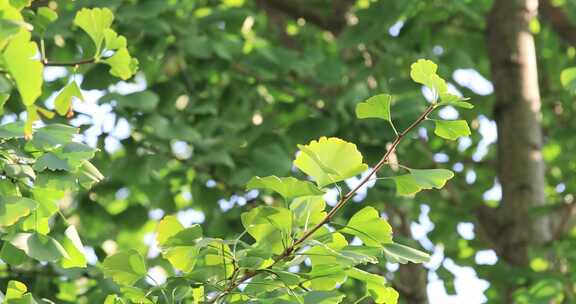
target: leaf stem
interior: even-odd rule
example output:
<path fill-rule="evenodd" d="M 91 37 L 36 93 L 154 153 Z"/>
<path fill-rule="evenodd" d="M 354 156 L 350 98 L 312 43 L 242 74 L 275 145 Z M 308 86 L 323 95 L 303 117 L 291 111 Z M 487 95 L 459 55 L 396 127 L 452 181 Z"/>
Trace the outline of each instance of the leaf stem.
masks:
<path fill-rule="evenodd" d="M 289 257 L 293 252 L 297 250 L 299 246 L 324 225 L 328 223 L 341 208 L 368 182 L 373 179 L 372 178 L 388 161 L 390 157 L 395 151 L 397 147 L 405 136 L 417 127 L 420 123 L 426 119 L 431 112 L 435 109 L 437 105 L 436 103 L 431 103 L 412 124 L 403 131 L 397 134 L 396 137 L 379 162 L 375 165 L 368 175 L 364 177 L 358 185 L 341 198 L 338 202 L 323 219 L 312 228 L 304 233 L 303 235 L 290 246 L 286 248 L 282 254 L 275 259 L 274 263 L 261 271 L 269 269 L 281 261 Z M 240 285 L 260 272 L 257 271 L 249 270 L 235 282 L 234 282 L 227 288 L 217 295 L 211 300 L 205 303 L 213 303 L 220 299 L 224 294 L 228 293 Z"/>

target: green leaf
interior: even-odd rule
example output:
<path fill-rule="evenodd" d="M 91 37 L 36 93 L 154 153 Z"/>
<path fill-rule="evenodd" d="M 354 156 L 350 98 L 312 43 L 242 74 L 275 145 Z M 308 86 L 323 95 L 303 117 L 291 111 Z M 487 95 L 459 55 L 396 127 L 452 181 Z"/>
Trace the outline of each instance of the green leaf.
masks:
<path fill-rule="evenodd" d="M 143 258 L 138 251 L 132 249 L 123 251 L 107 257 L 102 264 L 102 268 L 104 275 L 112 279 L 112 280 L 120 285 L 125 285 L 130 286 L 146 276 L 147 272 L 146 265 Z"/>
<path fill-rule="evenodd" d="M 276 176 L 268 176 L 266 177 L 253 177 L 246 186 L 247 190 L 258 189 L 269 189 L 280 194 L 287 201 L 293 198 L 303 196 L 321 195 L 325 193 L 313 184 L 307 181 L 302 181 L 292 177 L 284 177 L 280 178 Z"/>
<path fill-rule="evenodd" d="M 346 296 L 336 291 L 310 291 L 305 293 L 303 298 L 304 300 L 304 304 L 339 304 L 344 298 Z"/>
<path fill-rule="evenodd" d="M 28 291 L 26 285 L 18 281 L 12 280 L 8 282 L 6 294 L 3 303 L 6 304 L 35 304 L 37 303 L 34 299 L 32 295 Z"/>
<path fill-rule="evenodd" d="M 367 170 L 368 166 L 363 163 L 363 158 L 355 145 L 334 137 L 329 138 L 321 137 L 318 141 L 314 140 L 307 145 L 298 145 L 300 152 L 294 161 L 294 165 L 305 173 L 314 178 L 317 184 L 321 187 L 344 180 L 359 174 Z"/>
<path fill-rule="evenodd" d="M 445 183 L 455 175 L 452 171 L 445 169 L 411 169 L 409 174 L 392 177 L 395 181 L 398 194 L 403 195 L 412 195 L 424 189 L 430 189 L 434 188 L 439 189 L 444 187 Z"/>
<path fill-rule="evenodd" d="M 38 203 L 31 199 L 22 197 L 12 196 L 7 197 L 0 197 L 0 227 L 8 227 L 13 225 L 17 223 L 20 219 L 25 217 L 29 215 L 32 211 L 36 210 Z"/>
<path fill-rule="evenodd" d="M 84 254 L 84 248 L 82 242 L 78 233 L 74 226 L 69 226 L 65 231 L 66 238 L 63 239 L 62 245 L 68 254 L 70 258 L 63 258 L 60 263 L 63 268 L 71 268 L 75 267 L 86 268 L 86 258 Z"/>
<path fill-rule="evenodd" d="M 67 85 L 65 87 L 58 95 L 55 100 L 55 108 L 58 114 L 63 115 L 67 114 L 71 108 L 73 97 L 77 98 L 82 101 L 84 100 L 81 92 L 76 82 L 72 81 Z"/>
<path fill-rule="evenodd" d="M 14 246 L 25 252 L 30 257 L 40 261 L 49 262 L 53 262 L 63 258 L 69 259 L 70 257 L 66 251 L 59 242 L 48 236 L 33 232 L 35 233 L 20 233 L 13 236 L 9 237 L 8 241 Z"/>
<path fill-rule="evenodd" d="M 416 82 L 424 85 L 435 91 L 437 95 L 441 95 L 447 91 L 447 86 L 445 81 L 440 77 L 436 73 L 438 68 L 436 64 L 430 60 L 424 59 L 420 59 L 411 65 L 411 70 L 410 75 L 412 79 Z"/>
<path fill-rule="evenodd" d="M 39 129 L 35 132 L 30 144 L 40 150 L 49 150 L 61 145 L 71 142 L 74 135 L 78 133 L 78 129 L 70 126 L 59 124 L 51 124 Z"/>
<path fill-rule="evenodd" d="M 105 37 L 105 30 L 111 27 L 114 17 L 112 11 L 107 8 L 96 8 L 90 9 L 84 8 L 77 12 L 74 20 L 74 24 L 78 26 L 84 30 L 90 37 L 94 43 L 96 48 L 97 56 L 101 48 L 103 41 Z"/>
<path fill-rule="evenodd" d="M 382 94 L 371 97 L 364 102 L 360 103 L 356 107 L 356 116 L 361 119 L 368 118 L 378 118 L 390 121 L 391 119 L 390 111 L 390 107 L 392 99 L 392 95 Z"/>
<path fill-rule="evenodd" d="M 351 269 L 346 271 L 346 274 L 350 277 L 360 281 L 364 282 L 369 295 L 374 299 L 375 303 L 396 304 L 398 300 L 399 296 L 397 292 L 392 288 L 386 286 L 386 280 L 384 277 L 361 270 L 356 268 Z"/>
<path fill-rule="evenodd" d="M 568 90 L 572 93 L 576 93 L 576 67 L 571 67 L 563 70 L 562 71 L 560 75 L 560 80 L 563 87 Z"/>
<path fill-rule="evenodd" d="M 392 242 L 392 228 L 388 222 L 385 219 L 381 218 L 377 210 L 372 207 L 365 207 L 353 215 L 345 227 L 341 231 L 345 233 L 357 236 L 368 246 L 381 246 Z"/>
<path fill-rule="evenodd" d="M 119 78 L 126 80 L 132 77 L 136 72 L 138 68 L 138 60 L 131 57 L 127 49 L 125 47 L 116 51 L 114 55 L 102 61 L 107 64 L 111 67 L 110 74 Z"/>
<path fill-rule="evenodd" d="M 320 222 L 326 215 L 325 208 L 326 204 L 322 196 L 307 196 L 294 199 L 290 205 L 290 210 L 292 210 L 297 225 L 305 230 L 310 227 Z"/>
<path fill-rule="evenodd" d="M 25 252 L 17 248 L 8 242 L 4 242 L 4 243 L 0 252 L 0 259 L 7 264 L 13 266 L 17 266 L 22 264 L 28 260 L 28 257 Z M 0 299 L 1 301 L 1 296 Z"/>
<path fill-rule="evenodd" d="M 24 122 L 20 121 L 17 121 L 0 126 L 0 138 L 5 139 L 19 138 L 23 138 L 24 136 Z"/>
<path fill-rule="evenodd" d="M 157 228 L 157 240 L 162 250 L 162 254 L 175 268 L 184 272 L 189 272 L 194 268 L 200 248 L 195 244 L 202 236 L 202 228 L 198 225 L 193 225 L 192 227 L 186 228 L 181 224 L 175 216 L 166 216 L 159 224 Z"/>
<path fill-rule="evenodd" d="M 384 252 L 387 258 L 390 263 L 397 263 L 406 264 L 407 262 L 418 263 L 427 263 L 430 259 L 430 255 L 426 253 L 404 245 L 396 243 L 392 243 L 384 245 Z"/>
<path fill-rule="evenodd" d="M 35 171 L 44 171 L 46 168 L 53 171 L 60 170 L 70 171 L 71 169 L 66 160 L 61 159 L 53 153 L 49 152 L 41 156 L 36 162 L 33 167 Z"/>
<path fill-rule="evenodd" d="M 435 128 L 434 133 L 439 136 L 446 139 L 454 140 L 462 136 L 470 136 L 471 132 L 466 121 L 464 120 L 454 120 L 450 121 L 440 120 L 435 120 Z"/>
<path fill-rule="evenodd" d="M 50 23 L 54 22 L 58 18 L 58 14 L 53 10 L 48 7 L 47 7 L 41 6 L 43 7 L 38 8 L 35 18 L 33 20 L 33 24 L 36 30 L 40 36 L 43 36 L 46 29 Z"/>
<path fill-rule="evenodd" d="M 242 213 L 241 218 L 242 224 L 250 235 L 257 241 L 271 247 L 272 252 L 280 254 L 288 243 L 292 230 L 292 212 L 285 208 L 278 208 L 267 206 L 260 206 L 249 210 L 251 211 Z"/>
<path fill-rule="evenodd" d="M 464 101 L 470 99 L 468 98 L 462 98 L 458 96 L 449 93 L 445 93 L 440 95 L 441 103 L 440 101 L 439 105 L 451 105 L 457 107 L 468 109 L 472 109 L 474 106 L 470 103 Z"/>
<path fill-rule="evenodd" d="M 13 37 L 4 52 L 3 58 L 7 71 L 11 74 L 15 81 L 23 103 L 27 106 L 32 105 L 41 94 L 42 90 L 43 76 L 43 66 L 41 62 L 35 58 L 39 52 L 35 42 L 30 41 L 30 33 L 26 31 L 21 31 Z"/>
<path fill-rule="evenodd" d="M 176 216 L 169 215 L 163 218 L 159 223 L 157 227 L 156 234 L 156 239 L 159 245 L 159 246 L 163 246 L 169 238 L 173 236 L 184 229 L 184 227 L 179 221 Z"/>
<path fill-rule="evenodd" d="M 126 48 L 127 46 L 127 41 L 125 37 L 121 35 L 118 35 L 114 30 L 110 29 L 106 29 L 104 32 L 106 49 L 111 50 L 116 50 L 122 48 Z"/>

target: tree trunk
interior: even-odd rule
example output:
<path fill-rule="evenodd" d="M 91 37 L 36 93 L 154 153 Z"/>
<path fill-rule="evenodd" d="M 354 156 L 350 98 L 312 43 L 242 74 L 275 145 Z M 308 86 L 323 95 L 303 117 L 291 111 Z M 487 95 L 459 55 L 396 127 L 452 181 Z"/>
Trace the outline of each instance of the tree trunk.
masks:
<path fill-rule="evenodd" d="M 528 249 L 531 243 L 541 243 L 551 239 L 550 221 L 548 217 L 542 216 L 536 217 L 529 215 L 529 209 L 542 206 L 545 202 L 545 188 L 544 165 L 541 152 L 542 142 L 540 103 L 536 55 L 534 40 L 529 28 L 529 22 L 537 14 L 538 0 L 494 0 L 493 6 L 487 20 L 487 41 L 496 100 L 494 109 L 498 132 L 497 154 L 498 158 L 497 171 L 498 179 L 502 186 L 502 200 L 499 208 L 490 212 L 481 212 L 480 220 L 483 228 L 501 258 L 513 266 L 525 267 L 529 265 Z"/>

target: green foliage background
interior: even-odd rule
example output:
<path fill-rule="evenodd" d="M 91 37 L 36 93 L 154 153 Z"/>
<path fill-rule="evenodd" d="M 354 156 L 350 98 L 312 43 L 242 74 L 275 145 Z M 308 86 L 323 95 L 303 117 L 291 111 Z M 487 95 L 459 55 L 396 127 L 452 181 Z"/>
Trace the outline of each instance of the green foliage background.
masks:
<path fill-rule="evenodd" d="M 481 117 L 492 117 L 493 95 L 479 95 L 469 87 L 452 80 L 455 69 L 473 69 L 488 79 L 489 63 L 484 37 L 485 18 L 492 1 L 418 1 L 293 1 L 284 12 L 271 2 L 243 0 L 203 1 L 168 0 L 21 1 L 0 0 L 0 47 L 4 52 L 0 65 L 0 98 L 6 118 L 28 112 L 26 121 L 1 127 L 3 172 L 0 186 L 3 206 L 18 205 L 19 214 L 41 214 L 19 226 L 30 234 L 17 236 L 45 244 L 43 230 L 60 239 L 64 252 L 56 245 L 27 256 L 56 263 L 41 264 L 17 253 L 9 238 L 3 238 L 0 284 L 8 302 L 10 292 L 29 298 L 13 280 L 22 281 L 37 299 L 47 298 L 57 303 L 101 303 L 109 294 L 118 294 L 127 301 L 145 302 L 139 289 L 151 291 L 157 301 L 163 301 L 160 289 L 150 289 L 154 282 L 136 282 L 145 274 L 138 260 L 121 280 L 135 288 L 114 283 L 110 271 L 126 265 L 132 256 L 144 256 L 148 268 L 161 267 L 169 277 L 175 270 L 162 255 L 153 254 L 151 238 L 162 215 L 202 212 L 201 233 L 212 238 L 236 239 L 243 230 L 242 213 L 255 210 L 265 202 L 282 202 L 282 197 L 264 190 L 259 197 L 247 195 L 246 185 L 253 176 L 305 176 L 291 167 L 299 146 L 326 135 L 355 143 L 369 166 L 377 163 L 396 136 L 393 129 L 381 120 L 355 117 L 393 118 L 396 130 L 405 130 L 428 105 L 417 82 L 438 89 L 436 79 L 422 79 L 411 73 L 411 64 L 424 57 L 439 64 L 438 74 L 470 100 L 473 110 L 460 100 L 452 100 L 460 119 L 470 122 L 470 127 L 429 120 L 399 145 L 392 157 L 411 168 L 454 169 L 455 175 L 443 189 L 406 196 L 431 185 L 400 186 L 398 179 L 377 181 L 360 203 L 350 203 L 336 215 L 336 222 L 345 223 L 367 205 L 384 212 L 398 242 L 420 248 L 410 235 L 410 224 L 419 219 L 423 202 L 430 207 L 429 217 L 435 225 L 427 237 L 458 265 L 470 266 L 491 285 L 485 293 L 488 302 L 502 303 L 508 287 L 518 286 L 513 298 L 519 303 L 571 303 L 574 299 L 574 233 L 562 234 L 551 246 L 532 248 L 530 267 L 514 267 L 500 260 L 494 265 L 476 265 L 475 253 L 493 247 L 477 228 L 475 239 L 464 239 L 456 232 L 459 222 L 478 223 L 478 208 L 499 205 L 482 197 L 495 184 L 495 150 L 492 144 L 481 160 L 473 156 L 484 136 L 478 131 Z M 544 107 L 542 123 L 547 138 L 544 148 L 549 209 L 534 211 L 546 213 L 572 203 L 574 162 L 572 158 L 574 73 L 574 48 L 563 44 L 552 30 L 534 18 L 532 30 L 536 38 Z M 130 135 L 119 139 L 119 149 L 110 149 L 116 136 L 110 127 L 91 126 L 101 113 L 79 111 L 70 104 L 81 96 L 99 96 L 97 103 L 111 109 L 107 123 L 120 129 L 129 124 Z M 85 8 L 105 7 L 113 11 L 114 23 L 106 33 L 93 31 L 75 16 Z M 384 261 L 364 268 L 385 278 L 400 292 L 400 304 L 412 300 L 400 274 L 387 270 Z M 31 77 L 44 65 L 26 60 L 40 52 L 45 54 L 44 70 L 53 65 L 66 66 L 65 76 L 42 80 Z M 87 264 L 83 255 L 61 257 L 79 250 L 70 234 L 79 236 L 83 245 L 91 247 L 99 262 L 84 269 L 71 268 Z M 363 297 L 366 286 L 350 279 L 339 288 L 353 302 Z M 112 85 L 121 81 L 145 83 L 143 90 L 126 94 Z M 33 202 L 11 201 L 20 196 L 49 201 L 55 209 L 38 211 Z M 453 293 L 453 274 L 443 265 L 434 271 Z M 357 109 L 358 102 L 386 103 L 391 109 L 378 114 L 369 108 Z M 72 121 L 96 148 L 71 141 L 76 130 L 68 126 Z M 25 7 L 22 15 L 27 24 L 7 21 L 14 7 Z M 414 286 L 425 288 L 425 269 L 418 265 Z M 35 174 L 34 187 L 21 182 L 20 195 L 7 182 L 28 180 Z M 32 26 L 31 38 L 22 33 L 19 43 L 2 40 L 18 31 L 26 32 Z M 101 262 L 116 251 L 126 255 L 111 266 Z M 32 132 L 32 120 L 37 116 L 47 125 Z M 185 295 L 198 298 L 199 287 L 191 284 Z M 574 3 L 566 0 L 564 10 L 574 14 Z M 469 135 L 469 142 L 450 141 L 461 135 Z M 400 31 L 392 36 L 390 28 L 402 21 Z M 13 238 L 9 227 L 2 226 L 0 232 Z M 447 161 L 434 162 L 442 154 Z M 48 7 L 58 14 L 55 21 Z M 464 178 L 473 172 L 475 180 Z M 21 218 L 10 218 L 11 225 Z"/>

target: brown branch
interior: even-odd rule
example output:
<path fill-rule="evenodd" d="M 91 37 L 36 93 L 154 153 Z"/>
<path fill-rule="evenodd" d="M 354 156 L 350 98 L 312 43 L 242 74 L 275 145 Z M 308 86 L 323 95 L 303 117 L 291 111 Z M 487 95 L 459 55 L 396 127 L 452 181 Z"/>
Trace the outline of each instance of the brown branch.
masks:
<path fill-rule="evenodd" d="M 542 16 L 543 20 L 550 24 L 553 30 L 567 43 L 574 45 L 576 45 L 576 25 L 571 22 L 566 14 L 561 7 L 555 6 L 552 4 L 550 0 L 540 0 L 539 7 L 539 15 Z"/>
<path fill-rule="evenodd" d="M 395 151 L 400 142 L 406 135 L 417 127 L 421 122 L 425 120 L 428 116 L 436 107 L 437 103 L 432 103 L 412 124 L 403 131 L 398 134 L 379 162 L 374 167 L 367 176 L 363 178 L 359 184 L 345 195 L 341 197 L 339 201 L 322 220 L 312 228 L 304 233 L 299 239 L 294 242 L 291 246 L 287 247 L 279 257 L 275 259 L 274 263 L 266 268 L 255 271 L 249 271 L 235 282 L 229 285 L 230 286 L 206 303 L 214 303 L 221 298 L 247 280 L 255 276 L 261 271 L 268 269 L 291 256 L 293 252 L 299 249 L 298 246 L 300 245 L 324 225 L 328 223 L 333 217 L 356 193 L 363 186 L 387 163 L 389 158 Z"/>
<path fill-rule="evenodd" d="M 50 61 L 46 59 L 41 62 L 46 66 L 68 66 L 73 67 L 85 64 L 95 63 L 96 59 L 94 58 L 91 58 L 87 59 L 83 59 L 78 61 L 58 62 Z"/>

